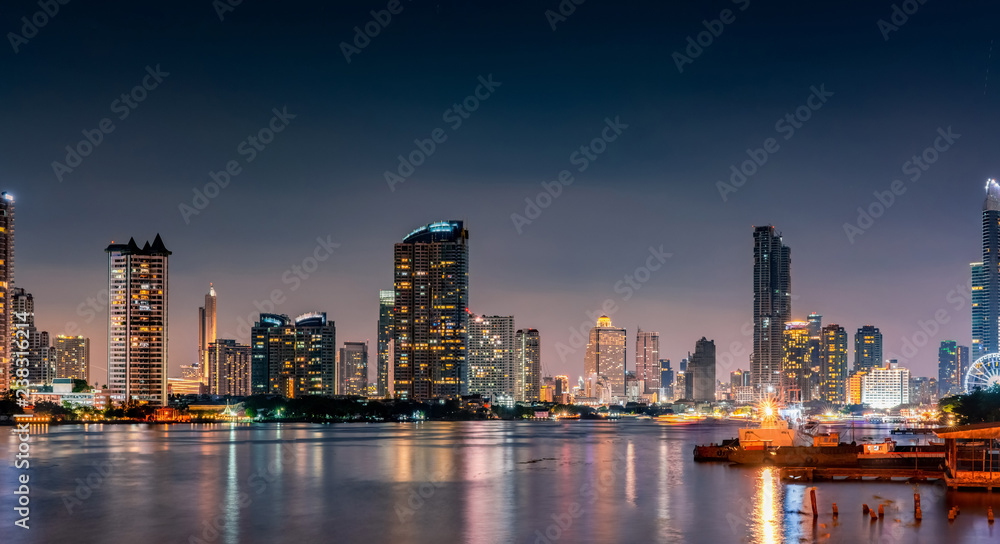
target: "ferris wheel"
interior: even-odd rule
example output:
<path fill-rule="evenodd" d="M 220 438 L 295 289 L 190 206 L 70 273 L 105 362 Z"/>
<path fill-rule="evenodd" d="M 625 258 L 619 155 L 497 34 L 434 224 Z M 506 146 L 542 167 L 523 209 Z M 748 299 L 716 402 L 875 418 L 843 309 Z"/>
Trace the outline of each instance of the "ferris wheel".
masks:
<path fill-rule="evenodd" d="M 1000 382 L 1000 353 L 993 353 L 982 356 L 971 366 L 964 379 L 964 388 L 967 393 L 970 393 L 977 389 L 987 389 Z"/>

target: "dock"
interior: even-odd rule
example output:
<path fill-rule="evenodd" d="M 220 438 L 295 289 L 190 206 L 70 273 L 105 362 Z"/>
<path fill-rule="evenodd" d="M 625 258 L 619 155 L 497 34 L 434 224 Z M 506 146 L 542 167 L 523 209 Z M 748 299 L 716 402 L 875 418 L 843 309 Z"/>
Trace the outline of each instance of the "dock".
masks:
<path fill-rule="evenodd" d="M 906 435 L 934 434 L 936 429 L 934 428 L 897 428 L 892 430 L 889 432 L 893 435 L 901 434 Z"/>
<path fill-rule="evenodd" d="M 842 481 L 899 481 L 912 482 L 942 480 L 946 477 L 943 471 L 922 470 L 918 469 L 843 467 L 782 467 L 779 472 L 782 480 L 792 482 L 811 482 L 819 480 Z"/>

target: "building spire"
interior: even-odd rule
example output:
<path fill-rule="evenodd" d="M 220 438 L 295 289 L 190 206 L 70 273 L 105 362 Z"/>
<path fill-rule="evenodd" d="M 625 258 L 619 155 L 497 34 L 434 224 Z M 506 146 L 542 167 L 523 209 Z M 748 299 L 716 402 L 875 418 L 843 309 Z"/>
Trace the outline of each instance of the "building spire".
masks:
<path fill-rule="evenodd" d="M 214 283 L 210 283 L 210 290 L 209 295 L 213 297 L 216 297 L 216 293 L 214 289 Z"/>

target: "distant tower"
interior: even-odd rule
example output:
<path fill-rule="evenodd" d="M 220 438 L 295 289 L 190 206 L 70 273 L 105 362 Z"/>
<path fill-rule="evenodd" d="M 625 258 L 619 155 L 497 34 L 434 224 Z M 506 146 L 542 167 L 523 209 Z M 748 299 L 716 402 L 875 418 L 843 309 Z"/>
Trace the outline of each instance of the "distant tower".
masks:
<path fill-rule="evenodd" d="M 691 356 L 686 374 L 686 389 L 692 393 L 686 397 L 699 402 L 714 402 L 716 389 L 716 348 L 714 340 L 708 340 L 704 337 L 696 343 L 695 353 Z"/>
<path fill-rule="evenodd" d="M 945 340 L 940 342 L 939 352 L 938 375 L 938 393 L 939 397 L 943 397 L 960 393 L 962 389 L 962 385 L 964 376 L 960 375 L 959 365 L 958 342 L 953 340 Z"/>
<path fill-rule="evenodd" d="M 971 359 L 977 360 L 984 355 L 1000 352 L 1000 274 L 1000 186 L 995 179 L 988 179 L 986 187 L 987 193 L 982 212 L 982 262 L 971 264 L 973 289 L 972 324 L 973 341 Z"/>
<path fill-rule="evenodd" d="M 111 244 L 105 250 L 109 257 L 108 359 L 108 386 L 115 401 L 137 400 L 163 406 L 167 405 L 168 331 L 169 258 L 170 254 L 158 233 L 151 245 L 148 241 L 141 249 L 132 238 L 128 244 Z"/>
<path fill-rule="evenodd" d="M 636 335 L 636 375 L 638 380 L 644 382 L 642 393 L 647 394 L 659 393 L 660 385 L 659 350 L 659 333 L 639 330 Z"/>
<path fill-rule="evenodd" d="M 9 301 L 14 282 L 15 212 L 14 197 L 8 193 L 4 192 L 0 194 L 0 300 Z M 14 371 L 11 356 L 11 347 L 9 341 L 13 334 L 11 309 L 5 304 L 0 304 L 0 340 L 0 357 L 0 391 L 9 389 Z"/>
<path fill-rule="evenodd" d="M 784 354 L 782 376 L 782 395 L 785 402 L 792 403 L 805 402 L 811 400 L 809 381 L 813 364 L 809 342 L 810 326 L 809 322 L 795 321 L 787 321 L 784 333 Z"/>
<path fill-rule="evenodd" d="M 869 371 L 875 368 L 881 367 L 883 363 L 883 338 L 882 334 L 878 328 L 871 325 L 865 325 L 857 330 L 855 337 L 854 366 L 852 371 Z"/>
<path fill-rule="evenodd" d="M 751 362 L 751 373 L 758 395 L 776 393 L 780 385 L 783 355 L 783 335 L 791 310 L 790 263 L 790 248 L 784 245 L 781 235 L 777 233 L 775 227 L 769 225 L 754 228 L 754 267 L 753 280 L 754 302 L 753 314 L 754 332 L 754 344 Z"/>
<path fill-rule="evenodd" d="M 515 370 L 518 392 L 515 396 L 515 400 L 519 400 L 527 402 L 536 402 L 540 400 L 541 368 L 540 336 L 538 329 L 519 329 L 515 335 Z M 555 383 L 555 394 L 559 395 L 567 392 L 568 377 L 562 376 L 566 383 L 561 382 L 557 379 Z"/>
<path fill-rule="evenodd" d="M 611 319 L 606 315 L 599 318 L 595 327 L 591 329 L 584 362 L 584 374 L 589 386 L 592 381 L 603 381 L 610 390 L 612 396 L 625 396 L 625 368 L 626 346 L 626 329 L 613 327 Z M 594 391 L 589 391 L 588 396 L 599 397 Z"/>
<path fill-rule="evenodd" d="M 848 337 L 846 330 L 837 324 L 831 324 L 822 328 L 821 343 L 821 358 L 820 362 L 821 374 L 821 398 L 828 403 L 838 405 L 845 404 L 847 397 L 846 393 Z"/>
<path fill-rule="evenodd" d="M 209 363 L 208 358 L 209 353 L 208 346 L 217 341 L 217 300 L 216 293 L 214 289 L 214 283 L 210 283 L 210 291 L 205 297 L 205 305 L 199 308 L 199 360 L 202 376 L 202 384 L 209 385 L 211 381 L 210 374 L 212 367 Z"/>
<path fill-rule="evenodd" d="M 89 367 L 90 344 L 89 339 L 80 336 L 72 337 L 60 335 L 54 340 L 54 348 L 56 356 L 56 377 L 86 380 L 90 384 Z"/>
<path fill-rule="evenodd" d="M 340 351 L 337 375 L 338 389 L 337 394 L 351 396 L 367 396 L 368 352 L 368 342 L 345 342 Z"/>
<path fill-rule="evenodd" d="M 251 346 L 239 344 L 234 340 L 218 339 L 209 344 L 206 351 L 207 355 L 208 370 L 207 374 L 212 377 L 209 386 L 209 393 L 215 395 L 246 396 L 251 394 L 251 370 L 250 366 L 251 356 Z"/>
<path fill-rule="evenodd" d="M 389 396 L 390 381 L 389 377 L 392 364 L 391 351 L 391 345 L 393 333 L 393 311 L 395 296 L 394 290 L 379 290 L 379 311 L 377 344 L 378 358 L 376 371 L 377 394 L 380 399 Z"/>

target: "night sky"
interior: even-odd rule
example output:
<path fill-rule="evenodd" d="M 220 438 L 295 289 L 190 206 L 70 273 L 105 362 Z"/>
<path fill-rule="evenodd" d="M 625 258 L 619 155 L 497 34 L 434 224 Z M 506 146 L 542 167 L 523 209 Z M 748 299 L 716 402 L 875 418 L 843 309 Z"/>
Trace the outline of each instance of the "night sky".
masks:
<path fill-rule="evenodd" d="M 38 327 L 53 334 L 78 333 L 92 338 L 92 378 L 106 382 L 106 305 L 86 306 L 107 287 L 106 245 L 135 237 L 140 245 L 160 233 L 170 251 L 170 375 L 196 359 L 196 316 L 211 281 L 219 292 L 219 336 L 248 341 L 244 323 L 274 290 L 280 290 L 279 314 L 324 311 L 336 322 L 338 342 L 370 340 L 370 372 L 374 372 L 378 290 L 392 287 L 392 244 L 420 225 L 439 220 L 465 220 L 470 232 L 470 311 L 516 317 L 516 326 L 541 329 L 544 374 L 582 374 L 584 350 L 571 347 L 571 328 L 586 330 L 610 298 L 614 324 L 628 329 L 629 368 L 633 368 L 635 328 L 661 332 L 661 357 L 679 362 L 703 335 L 717 341 L 719 378 L 750 363 L 752 298 L 752 225 L 774 224 L 792 249 L 793 314 L 803 319 L 813 310 L 853 332 L 870 323 L 884 332 L 886 357 L 896 353 L 917 375 L 936 375 L 937 344 L 948 338 L 970 343 L 969 263 L 980 259 L 980 214 L 986 178 L 1000 175 L 995 131 L 1000 114 L 1000 39 L 989 57 L 1000 7 L 994 2 L 895 2 L 900 10 L 893 25 L 893 2 L 764 2 L 757 0 L 664 3 L 588 0 L 560 20 L 558 2 L 401 2 L 383 29 L 369 11 L 387 9 L 385 2 L 244 2 L 219 16 L 212 0 L 183 2 L 68 2 L 26 41 L 6 35 L 1 84 L 0 187 L 17 197 L 16 284 L 34 294 Z M 865 230 L 849 239 L 843 228 L 893 185 L 905 191 Z M 404 182 L 390 185 L 385 176 L 435 131 L 442 140 Z M 40 8 L 37 1 L 5 0 L 0 29 L 18 34 Z M 286 273 L 314 253 L 319 239 L 340 245 L 305 280 L 290 282 Z M 65 171 L 67 153 L 105 120 L 114 127 L 71 172 Z M 627 300 L 622 282 L 660 248 L 671 255 Z M 730 180 L 731 167 L 749 160 L 747 149 L 767 160 L 724 200 L 717 182 Z M 574 178 L 538 215 L 524 208 L 564 169 Z M 206 204 L 195 197 L 231 160 L 240 172 Z M 368 23 L 379 34 L 345 58 L 343 47 Z M 588 160 L 579 148 L 603 134 L 616 137 Z M 685 59 L 690 38 L 709 42 L 704 20 L 720 35 Z M 265 145 L 246 141 L 270 125 L 282 129 Z M 477 109 L 462 116 L 453 108 L 478 90 Z M 809 120 L 777 123 L 797 110 Z M 915 334 L 918 349 L 902 351 Z"/>

